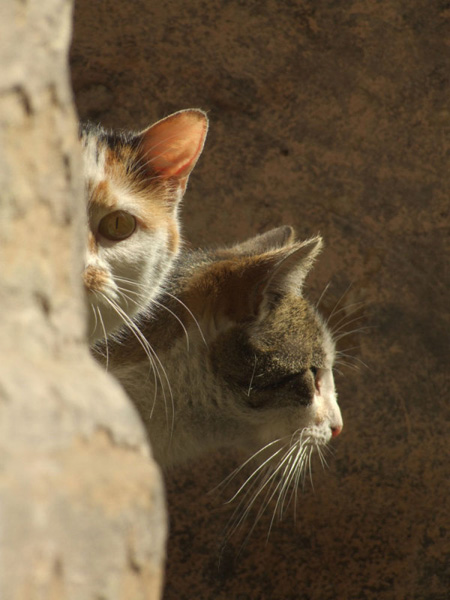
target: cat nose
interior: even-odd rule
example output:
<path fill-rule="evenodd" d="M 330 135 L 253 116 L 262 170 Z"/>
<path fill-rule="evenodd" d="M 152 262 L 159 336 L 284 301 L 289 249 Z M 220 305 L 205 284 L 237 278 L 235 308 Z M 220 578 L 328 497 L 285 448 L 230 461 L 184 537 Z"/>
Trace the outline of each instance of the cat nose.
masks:
<path fill-rule="evenodd" d="M 331 427 L 332 435 L 333 438 L 337 437 L 341 432 L 342 430 L 342 426 L 334 426 L 336 427 Z"/>

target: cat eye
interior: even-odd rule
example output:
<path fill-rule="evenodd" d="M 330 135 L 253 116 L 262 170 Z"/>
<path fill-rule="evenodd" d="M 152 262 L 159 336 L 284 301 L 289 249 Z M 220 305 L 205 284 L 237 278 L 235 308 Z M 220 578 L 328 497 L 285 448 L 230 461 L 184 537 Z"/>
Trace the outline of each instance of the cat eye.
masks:
<path fill-rule="evenodd" d="M 119 210 L 111 213 L 102 218 L 98 227 L 98 232 L 107 239 L 113 241 L 120 241 L 126 239 L 132 235 L 136 228 L 136 220 L 134 216 L 124 211 Z"/>
<path fill-rule="evenodd" d="M 267 384 L 263 385 L 260 389 L 268 389 L 273 388 L 271 389 L 279 388 L 296 380 L 302 375 L 302 372 L 295 373 L 289 374 L 274 382 Z M 319 369 L 314 366 L 310 366 L 309 370 L 313 376 L 316 388 L 318 389 L 318 375 Z"/>
<path fill-rule="evenodd" d="M 260 387 L 260 389 L 266 390 L 267 389 L 276 389 L 288 384 L 296 380 L 300 375 L 300 373 L 292 373 L 294 374 L 289 374 L 276 381 L 266 384 Z"/>

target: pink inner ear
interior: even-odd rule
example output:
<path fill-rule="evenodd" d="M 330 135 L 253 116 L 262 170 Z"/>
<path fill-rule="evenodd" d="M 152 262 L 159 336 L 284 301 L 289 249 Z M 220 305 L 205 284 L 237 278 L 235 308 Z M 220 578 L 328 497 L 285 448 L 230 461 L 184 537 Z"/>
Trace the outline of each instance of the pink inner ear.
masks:
<path fill-rule="evenodd" d="M 207 118 L 201 111 L 188 110 L 176 113 L 157 123 L 142 133 L 142 146 L 147 163 L 164 178 L 175 177 L 182 179 L 188 176 L 194 167 L 202 151 L 207 130 Z"/>

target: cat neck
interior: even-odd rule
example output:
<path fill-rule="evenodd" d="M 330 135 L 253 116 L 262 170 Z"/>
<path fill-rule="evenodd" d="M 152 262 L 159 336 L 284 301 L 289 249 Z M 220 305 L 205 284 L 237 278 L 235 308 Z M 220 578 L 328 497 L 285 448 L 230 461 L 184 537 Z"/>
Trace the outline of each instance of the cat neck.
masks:
<path fill-rule="evenodd" d="M 137 329 L 125 328 L 120 334 L 109 339 L 107 345 L 101 344 L 94 350 L 95 356 L 121 382 L 137 409 L 149 433 L 156 461 L 165 466 L 183 462 L 218 447 L 233 446 L 238 438 L 245 437 L 246 428 L 242 418 L 242 411 L 235 408 L 235 396 L 214 371 L 210 358 L 210 344 L 213 340 L 215 324 L 207 318 L 201 318 L 189 298 L 196 283 L 192 274 L 213 262 L 205 252 L 186 253 L 178 260 L 171 283 L 166 288 L 161 301 L 147 313 L 142 315 L 134 322 Z"/>

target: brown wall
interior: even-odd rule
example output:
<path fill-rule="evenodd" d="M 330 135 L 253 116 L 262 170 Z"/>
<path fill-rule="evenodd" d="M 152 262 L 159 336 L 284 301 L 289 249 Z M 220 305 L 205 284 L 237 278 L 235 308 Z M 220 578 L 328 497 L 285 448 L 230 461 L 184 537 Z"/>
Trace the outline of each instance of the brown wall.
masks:
<path fill-rule="evenodd" d="M 133 2 L 77 0 L 72 54 L 73 82 L 79 113 L 113 127 L 139 128 L 179 108 L 200 107 L 209 112 L 211 127 L 204 154 L 191 180 L 183 208 L 184 235 L 194 246 L 231 242 L 284 223 L 295 225 L 300 237 L 322 232 L 327 247 L 310 280 L 310 296 L 317 299 L 326 283 L 332 280 L 323 305 L 326 311 L 347 291 L 342 303 L 365 302 L 362 324 L 370 329 L 348 336 L 346 348 L 366 364 L 356 371 L 345 367 L 337 382 L 345 426 L 325 473 L 315 464 L 314 492 L 308 484 L 300 497 L 296 523 L 290 510 L 282 523 L 275 523 L 267 542 L 270 512 L 258 522 L 245 548 L 240 535 L 233 538 L 219 557 L 223 531 L 232 511 L 222 503 L 231 492 L 207 494 L 242 459 L 219 455 L 188 470 L 167 475 L 171 530 L 165 598 L 172 600 L 195 599 L 400 599 L 435 600 L 447 598 L 449 580 L 448 385 L 445 331 L 448 320 L 445 292 L 449 282 L 445 259 L 449 185 L 449 50 L 450 10 L 446 2 L 424 0 L 280 1 L 192 1 Z"/>

